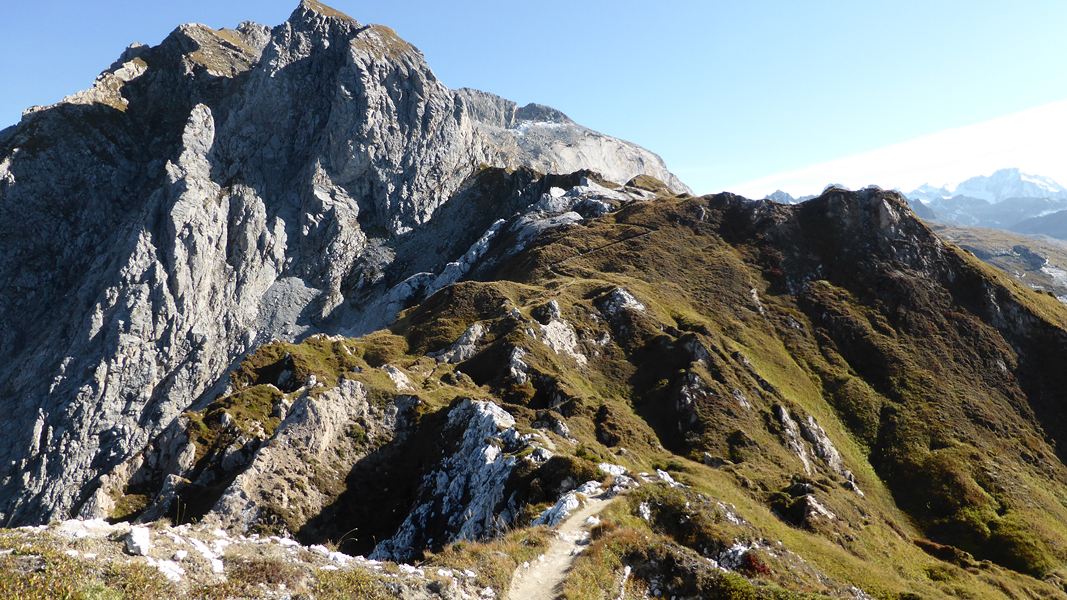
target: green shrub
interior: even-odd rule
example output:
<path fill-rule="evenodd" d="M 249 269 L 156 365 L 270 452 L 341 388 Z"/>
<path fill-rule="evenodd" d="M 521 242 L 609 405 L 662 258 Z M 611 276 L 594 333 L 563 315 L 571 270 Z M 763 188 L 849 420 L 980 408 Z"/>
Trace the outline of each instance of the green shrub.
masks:
<path fill-rule="evenodd" d="M 1049 550 L 1047 544 L 1036 535 L 1032 525 L 1019 513 L 1010 512 L 990 524 L 990 534 L 988 547 L 990 558 L 1006 567 L 1038 577 L 1042 577 L 1057 566 Z"/>

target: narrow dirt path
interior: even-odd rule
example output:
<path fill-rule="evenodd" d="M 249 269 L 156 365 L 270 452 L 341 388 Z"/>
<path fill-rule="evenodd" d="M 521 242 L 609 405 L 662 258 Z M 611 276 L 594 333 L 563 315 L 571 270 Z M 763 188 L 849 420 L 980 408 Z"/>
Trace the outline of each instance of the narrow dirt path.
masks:
<path fill-rule="evenodd" d="M 507 597 L 508 600 L 556 600 L 562 592 L 562 586 L 567 572 L 588 541 L 590 526 L 585 522 L 588 518 L 601 512 L 611 501 L 602 495 L 591 498 L 557 527 L 554 538 L 543 555 L 526 566 L 520 565 L 514 573 Z"/>

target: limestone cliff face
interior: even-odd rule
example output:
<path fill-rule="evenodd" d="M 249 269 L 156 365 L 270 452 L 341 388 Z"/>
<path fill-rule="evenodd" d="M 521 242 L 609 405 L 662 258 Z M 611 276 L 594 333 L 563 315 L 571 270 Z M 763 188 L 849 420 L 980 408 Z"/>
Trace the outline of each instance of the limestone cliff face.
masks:
<path fill-rule="evenodd" d="M 181 26 L 157 47 L 132 46 L 87 90 L 52 106 L 31 108 L 17 126 L 0 132 L 0 278 L 8 284 L 0 296 L 0 398 L 7 410 L 5 435 L 0 441 L 0 523 L 26 523 L 97 511 L 101 478 L 142 448 L 184 410 L 218 394 L 224 372 L 249 350 L 273 338 L 291 339 L 319 330 L 361 332 L 387 323 L 416 288 L 396 286 L 418 272 L 436 273 L 466 253 L 497 219 L 508 217 L 539 196 L 464 209 L 470 197 L 463 183 L 484 164 L 564 172 L 586 167 L 620 182 L 642 173 L 657 176 L 678 191 L 686 190 L 656 156 L 636 146 L 584 129 L 550 108 L 516 105 L 480 92 L 450 90 L 435 77 L 420 52 L 383 26 L 367 26 L 310 0 L 305 0 L 285 23 L 272 29 L 254 24 L 216 31 L 201 25 Z M 434 218 L 446 207 L 446 223 Z"/>
<path fill-rule="evenodd" d="M 649 175 L 665 183 L 674 191 L 689 191 L 688 187 L 666 168 L 661 158 L 649 151 L 626 142 L 588 129 L 574 122 L 563 113 L 550 107 L 534 104 L 521 107 L 513 102 L 479 90 L 461 89 L 456 93 L 465 103 L 479 133 L 490 141 L 492 163 L 507 166 L 529 166 L 542 172 L 567 173 L 592 167 L 611 181 L 626 182 L 637 174 Z"/>

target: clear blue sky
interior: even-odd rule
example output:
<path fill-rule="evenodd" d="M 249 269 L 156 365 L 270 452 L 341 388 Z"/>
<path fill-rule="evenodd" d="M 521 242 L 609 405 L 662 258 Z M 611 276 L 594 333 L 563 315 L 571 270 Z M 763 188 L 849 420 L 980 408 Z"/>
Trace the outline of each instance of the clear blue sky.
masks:
<path fill-rule="evenodd" d="M 424 52 L 436 73 L 447 85 L 479 87 L 522 102 L 535 101 L 555 106 L 587 126 L 640 143 L 664 156 L 670 167 L 699 192 L 716 191 L 763 176 L 869 150 L 950 127 L 963 126 L 1066 97 L 1067 2 L 1056 0 L 1018 2 L 958 0 L 862 2 L 846 1 L 728 1 L 544 0 L 540 1 L 338 0 L 329 3 L 363 22 L 388 24 Z M 273 25 L 286 20 L 297 0 L 144 2 L 127 0 L 38 0 L 9 3 L 0 22 L 0 126 L 14 123 L 27 105 L 50 103 L 89 84 L 131 42 L 157 43 L 179 23 L 195 21 L 222 28 L 247 19 Z"/>

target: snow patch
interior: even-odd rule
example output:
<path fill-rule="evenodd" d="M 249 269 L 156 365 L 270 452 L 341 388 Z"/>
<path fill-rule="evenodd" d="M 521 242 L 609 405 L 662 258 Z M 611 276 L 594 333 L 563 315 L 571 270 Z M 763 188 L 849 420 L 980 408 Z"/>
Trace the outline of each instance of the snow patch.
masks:
<path fill-rule="evenodd" d="M 127 552 L 133 555 L 142 556 L 147 556 L 150 552 L 152 547 L 151 536 L 149 529 L 143 526 L 133 526 L 125 538 L 125 545 Z"/>

